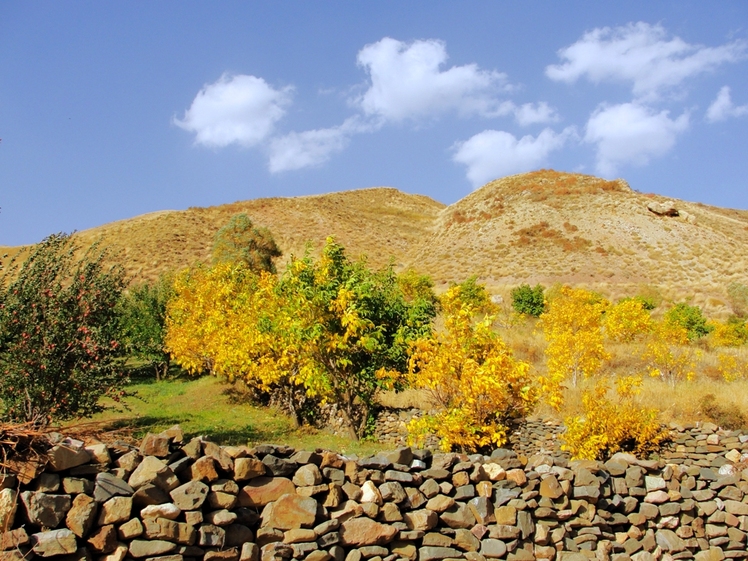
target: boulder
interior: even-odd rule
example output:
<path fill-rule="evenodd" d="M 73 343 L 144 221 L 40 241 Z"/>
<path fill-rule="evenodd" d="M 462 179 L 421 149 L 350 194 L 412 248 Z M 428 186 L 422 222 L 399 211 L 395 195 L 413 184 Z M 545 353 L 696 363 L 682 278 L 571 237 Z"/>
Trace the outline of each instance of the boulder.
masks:
<path fill-rule="evenodd" d="M 53 529 L 58 527 L 73 504 L 69 495 L 55 495 L 38 492 L 24 491 L 21 495 L 21 499 L 26 509 L 28 518 L 30 522 L 44 528 Z"/>
<path fill-rule="evenodd" d="M 383 545 L 388 543 L 394 539 L 397 535 L 399 531 L 395 527 L 378 523 L 368 518 L 353 518 L 343 522 L 340 529 L 341 543 L 346 546 L 351 546 L 358 547 L 368 545 Z"/>
<path fill-rule="evenodd" d="M 71 508 L 68 511 L 66 517 L 66 525 L 76 536 L 83 538 L 92 529 L 97 514 L 98 506 L 94 498 L 84 494 L 79 494 L 73 499 Z"/>
<path fill-rule="evenodd" d="M 268 504 L 263 510 L 261 518 L 263 527 L 270 527 L 282 530 L 288 530 L 300 528 L 309 528 L 314 526 L 318 505 L 317 501 L 312 498 L 307 498 L 294 494 L 287 494 L 280 497 L 278 500 Z"/>
<path fill-rule="evenodd" d="M 33 549 L 34 553 L 42 557 L 48 557 L 75 553 L 77 550 L 77 544 L 76 537 L 70 530 L 65 528 L 37 533 L 32 535 Z"/>

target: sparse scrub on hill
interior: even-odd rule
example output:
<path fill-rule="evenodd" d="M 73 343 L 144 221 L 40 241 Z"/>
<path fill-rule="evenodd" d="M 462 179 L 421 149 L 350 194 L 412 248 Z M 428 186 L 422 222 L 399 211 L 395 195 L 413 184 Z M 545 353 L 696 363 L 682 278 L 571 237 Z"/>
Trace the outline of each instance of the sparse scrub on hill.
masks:
<path fill-rule="evenodd" d="M 47 238 L 31 250 L 23 263 L 13 263 L 0 274 L 0 395 L 3 419 L 44 425 L 53 420 L 62 420 L 89 415 L 101 409 L 100 398 L 105 395 L 117 399 L 123 395 L 122 388 L 128 380 L 119 360 L 124 350 L 119 338 L 119 325 L 116 305 L 125 286 L 125 278 L 121 266 L 109 267 L 104 264 L 108 254 L 95 245 L 81 257 L 75 257 L 79 248 L 67 234 L 55 234 Z"/>
<path fill-rule="evenodd" d="M 275 274 L 275 260 L 282 255 L 272 235 L 268 229 L 255 227 L 249 217 L 243 212 L 232 217 L 225 226 L 216 233 L 212 249 L 213 263 L 228 262 L 244 262 L 252 271 L 267 271 Z"/>

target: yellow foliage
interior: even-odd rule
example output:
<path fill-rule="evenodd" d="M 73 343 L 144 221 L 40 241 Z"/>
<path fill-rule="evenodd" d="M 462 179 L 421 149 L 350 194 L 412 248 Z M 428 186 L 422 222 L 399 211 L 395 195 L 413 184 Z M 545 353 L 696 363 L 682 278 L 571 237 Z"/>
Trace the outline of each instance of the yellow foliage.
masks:
<path fill-rule="evenodd" d="M 527 416 L 536 402 L 536 393 L 529 371 L 529 365 L 514 358 L 508 348 L 492 329 L 493 317 L 489 316 L 475 322 L 476 305 L 460 297 L 461 285 L 450 287 L 441 299 L 445 330 L 427 338 L 418 339 L 412 346 L 409 362 L 409 378 L 412 385 L 428 391 L 437 410 L 436 414 L 412 421 L 408 428 L 411 442 L 418 443 L 428 434 L 435 434 L 441 438 L 441 448 L 446 451 L 454 449 L 470 451 L 489 446 L 500 446 L 507 441 L 507 421 L 512 418 Z"/>
<path fill-rule="evenodd" d="M 650 335 L 647 342 L 643 356 L 648 363 L 650 376 L 659 377 L 673 386 L 679 381 L 692 380 L 695 374 L 696 363 L 702 354 L 691 346 L 690 347 L 687 329 L 675 323 L 663 320 L 658 322 L 653 322 Z"/>
<path fill-rule="evenodd" d="M 631 299 L 621 301 L 607 310 L 605 316 L 605 324 L 606 332 L 609 338 L 615 341 L 622 342 L 631 342 L 638 336 L 647 333 L 651 327 L 651 318 L 649 313 L 644 307 L 641 300 Z"/>
<path fill-rule="evenodd" d="M 562 449 L 570 452 L 574 458 L 593 460 L 605 458 L 625 447 L 637 454 L 642 455 L 655 450 L 666 437 L 667 433 L 658 422 L 656 410 L 637 407 L 633 400 L 639 392 L 642 382 L 642 377 L 621 377 L 617 382 L 617 400 L 611 401 L 607 396 L 609 388 L 607 381 L 603 380 L 598 381 L 593 391 L 585 391 L 582 398 L 584 412 L 582 416 L 570 417 L 565 420 L 567 428 Z"/>
<path fill-rule="evenodd" d="M 745 323 L 741 322 L 730 322 L 724 323 L 717 321 L 710 321 L 709 324 L 712 328 L 710 336 L 710 342 L 713 347 L 738 347 L 744 345 L 748 340 L 748 330 Z"/>
<path fill-rule="evenodd" d="M 540 316 L 540 324 L 548 344 L 545 352 L 547 357 L 547 375 L 541 378 L 541 389 L 550 405 L 558 409 L 562 402 L 563 383 L 569 378 L 575 387 L 580 376 L 589 377 L 598 371 L 603 361 L 610 357 L 603 346 L 602 315 L 610 303 L 590 291 L 562 286 L 547 305 L 547 311 Z"/>
<path fill-rule="evenodd" d="M 731 349 L 731 350 L 719 353 L 717 356 L 718 364 L 718 371 L 726 382 L 732 382 L 739 379 L 748 379 L 748 358 L 742 349 Z"/>

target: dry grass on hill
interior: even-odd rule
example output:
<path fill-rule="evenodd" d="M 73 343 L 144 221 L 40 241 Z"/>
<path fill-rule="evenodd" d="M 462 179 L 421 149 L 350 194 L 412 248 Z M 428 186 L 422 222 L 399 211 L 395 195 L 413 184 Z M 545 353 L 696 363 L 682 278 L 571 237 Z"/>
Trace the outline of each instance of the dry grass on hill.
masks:
<path fill-rule="evenodd" d="M 678 217 L 659 216 L 646 209 L 650 202 L 666 202 L 664 197 L 634 192 L 624 180 L 609 181 L 592 176 L 542 170 L 492 181 L 449 207 L 423 196 L 407 194 L 391 188 L 375 188 L 304 197 L 259 199 L 212 207 L 153 213 L 97 227 L 77 234 L 83 245 L 100 238 L 117 253 L 134 280 L 155 278 L 162 271 L 182 268 L 197 260 L 208 260 L 214 234 L 235 213 L 244 212 L 259 226 L 269 227 L 287 260 L 291 254 L 302 255 L 308 241 L 317 249 L 328 235 L 334 235 L 354 258 L 365 253 L 373 266 L 383 266 L 393 259 L 397 268 L 411 267 L 434 278 L 438 290 L 475 274 L 494 293 L 508 298 L 509 291 L 520 283 L 569 284 L 593 289 L 612 299 L 647 291 L 656 292 L 666 303 L 687 299 L 713 316 L 724 317 L 730 313 L 726 289 L 732 281 L 748 285 L 748 211 L 725 209 L 677 200 L 671 201 L 682 215 Z M 0 248 L 0 253 L 14 253 L 19 248 Z"/>

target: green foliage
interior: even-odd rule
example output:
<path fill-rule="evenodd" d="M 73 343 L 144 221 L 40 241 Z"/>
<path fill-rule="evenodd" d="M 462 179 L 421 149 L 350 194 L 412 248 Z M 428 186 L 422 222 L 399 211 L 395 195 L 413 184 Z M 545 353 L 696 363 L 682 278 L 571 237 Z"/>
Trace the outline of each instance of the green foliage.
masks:
<path fill-rule="evenodd" d="M 119 305 L 120 321 L 123 342 L 127 353 L 131 356 L 147 362 L 154 368 L 157 380 L 168 372 L 171 357 L 164 347 L 166 310 L 167 303 L 174 295 L 173 282 L 170 276 L 163 275 L 154 283 L 146 282 L 132 287 L 124 293 Z"/>
<path fill-rule="evenodd" d="M 666 322 L 686 329 L 689 342 L 709 334 L 714 328 L 709 325 L 700 308 L 696 306 L 692 306 L 682 302 L 672 307 L 665 315 Z"/>
<path fill-rule="evenodd" d="M 539 317 L 543 313 L 545 308 L 544 295 L 544 287 L 538 283 L 534 288 L 527 284 L 523 284 L 511 290 L 512 303 L 512 307 L 519 313 L 535 317 Z"/>
<path fill-rule="evenodd" d="M 477 282 L 477 277 L 473 276 L 460 283 L 451 283 L 450 289 L 456 289 L 456 294 L 460 302 L 470 308 L 476 313 L 491 313 L 495 311 L 495 307 L 492 303 L 489 295 L 484 285 Z"/>
<path fill-rule="evenodd" d="M 741 283 L 733 282 L 728 286 L 727 291 L 731 306 L 734 314 L 742 319 L 748 316 L 748 286 Z"/>
<path fill-rule="evenodd" d="M 279 294 L 285 305 L 284 320 L 277 326 L 285 348 L 292 350 L 302 382 L 309 392 L 319 394 L 338 406 L 348 423 L 353 437 L 363 437 L 373 411 L 375 394 L 390 380 L 388 373 L 406 371 L 410 342 L 430 333 L 432 320 L 436 314 L 435 299 L 430 290 L 411 292 L 408 299 L 391 266 L 379 271 L 371 270 L 364 259 L 354 262 L 349 260 L 342 246 L 329 237 L 320 260 L 308 256 L 290 263 L 279 284 Z"/>
<path fill-rule="evenodd" d="M 643 309 L 647 311 L 653 310 L 659 305 L 658 301 L 656 297 L 652 295 L 635 295 L 637 296 L 622 298 L 618 303 L 625 302 L 631 300 L 640 303 Z"/>
<path fill-rule="evenodd" d="M 0 394 L 4 419 L 45 424 L 52 420 L 60 420 L 89 415 L 101 409 L 99 399 L 105 395 L 116 398 L 123 396 L 121 389 L 127 379 L 117 359 L 122 353 L 116 305 L 125 286 L 124 273 L 120 267 L 107 268 L 104 263 L 107 254 L 94 245 L 81 259 L 76 257 L 77 247 L 67 234 L 56 234 L 47 238 L 35 247 L 20 267 L 15 263 L 0 275 Z"/>
<path fill-rule="evenodd" d="M 254 272 L 265 271 L 275 273 L 274 259 L 282 255 L 269 230 L 265 228 L 258 228 L 254 227 L 249 217 L 243 212 L 232 217 L 226 225 L 217 232 L 212 249 L 213 263 L 228 262 L 243 262 Z"/>

